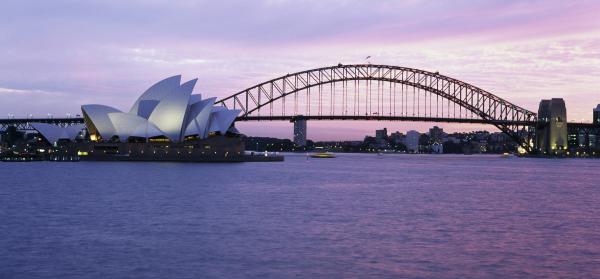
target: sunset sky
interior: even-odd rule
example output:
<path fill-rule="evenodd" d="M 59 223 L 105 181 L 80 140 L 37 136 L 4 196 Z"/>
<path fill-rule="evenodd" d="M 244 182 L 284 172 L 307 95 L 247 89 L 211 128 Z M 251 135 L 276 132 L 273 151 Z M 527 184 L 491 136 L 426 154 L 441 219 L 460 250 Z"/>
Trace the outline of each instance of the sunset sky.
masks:
<path fill-rule="evenodd" d="M 226 96 L 266 80 L 293 72 L 341 63 L 364 63 L 365 56 L 372 56 L 370 63 L 404 66 L 439 72 L 473 84 L 534 112 L 542 98 L 562 97 L 566 101 L 569 121 L 591 121 L 592 110 L 600 101 L 600 1 L 421 1 L 417 0 L 399 1 L 301 1 L 272 0 L 266 1 L 118 1 L 114 0 L 92 1 L 9 1 L 0 3 L 0 118 L 10 113 L 16 117 L 79 114 L 81 104 L 100 103 L 127 110 L 139 95 L 156 81 L 180 73 L 186 79 L 199 78 L 195 91 L 206 96 Z M 378 128 L 405 131 L 411 129 L 426 130 L 433 123 L 371 122 L 309 122 L 309 139 L 358 139 Z M 242 124 L 237 127 L 245 134 L 259 136 L 292 137 L 291 124 L 283 122 Z M 441 124 L 448 131 L 466 131 L 482 127 Z"/>

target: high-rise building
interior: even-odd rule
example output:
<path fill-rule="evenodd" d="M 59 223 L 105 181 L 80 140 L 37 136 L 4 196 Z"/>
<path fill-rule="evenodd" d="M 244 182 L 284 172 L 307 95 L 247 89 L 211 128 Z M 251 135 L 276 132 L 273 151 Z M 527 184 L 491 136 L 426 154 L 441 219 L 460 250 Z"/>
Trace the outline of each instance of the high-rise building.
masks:
<path fill-rule="evenodd" d="M 598 104 L 596 108 L 593 111 L 593 123 L 596 125 L 600 125 L 600 104 Z M 593 143 L 593 147 L 596 148 L 600 148 L 600 133 L 597 133 L 593 135 L 593 141 L 590 141 Z M 596 129 L 596 131 L 600 130 L 598 129 Z"/>
<path fill-rule="evenodd" d="M 306 146 L 307 140 L 307 123 L 306 119 L 299 118 L 294 120 L 293 119 L 294 127 L 294 144 L 297 146 Z"/>
<path fill-rule="evenodd" d="M 385 129 L 377 130 L 376 129 L 375 137 L 378 139 L 387 139 L 388 135 L 387 134 L 387 128 L 383 128 Z"/>
<path fill-rule="evenodd" d="M 398 132 L 391 133 L 389 137 L 390 141 L 394 144 L 396 144 L 403 143 L 404 135 L 401 133 L 397 131 Z"/>
<path fill-rule="evenodd" d="M 407 132 L 405 139 L 405 144 L 408 152 L 410 152 L 415 153 L 419 151 L 419 139 L 421 134 L 417 131 L 413 130 Z"/>
<path fill-rule="evenodd" d="M 565 152 L 568 145 L 567 134 L 567 125 L 566 108 L 564 100 L 561 98 L 554 98 L 550 100 L 542 100 L 540 103 L 538 113 L 538 123 L 536 131 L 536 147 L 539 152 L 546 154 L 560 154 Z"/>
<path fill-rule="evenodd" d="M 444 134 L 443 129 L 436 126 L 434 126 L 429 130 L 429 134 L 431 142 L 434 143 L 442 143 L 442 138 L 443 140 Z"/>

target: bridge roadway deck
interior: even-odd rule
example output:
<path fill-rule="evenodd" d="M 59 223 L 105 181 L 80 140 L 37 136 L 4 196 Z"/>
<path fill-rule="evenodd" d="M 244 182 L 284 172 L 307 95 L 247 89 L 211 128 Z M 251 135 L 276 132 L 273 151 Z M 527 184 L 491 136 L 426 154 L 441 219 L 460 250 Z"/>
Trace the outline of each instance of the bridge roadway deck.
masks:
<path fill-rule="evenodd" d="M 536 122 L 524 121 L 517 121 L 491 120 L 464 118 L 451 118 L 429 117 L 403 116 L 381 116 L 373 115 L 357 116 L 353 115 L 343 116 L 334 116 L 323 115 L 319 116 L 298 116 L 294 117 L 288 116 L 258 116 L 240 117 L 235 121 L 293 121 L 294 119 L 317 120 L 343 120 L 366 121 L 397 121 L 420 122 L 430 122 L 453 123 L 491 124 L 501 124 L 530 125 L 534 125 Z"/>
<path fill-rule="evenodd" d="M 372 115 L 358 116 L 352 115 L 342 116 L 322 115 L 320 116 L 260 116 L 238 117 L 235 121 L 293 121 L 294 119 L 301 118 L 307 120 L 326 120 L 381 121 L 397 121 L 420 122 L 460 123 L 481 124 L 495 124 L 518 125 L 534 126 L 536 122 L 526 121 L 484 120 L 485 119 L 456 118 L 423 117 L 403 116 L 382 116 Z M 75 117 L 70 118 L 52 118 L 0 119 L 0 130 L 4 130 L 10 126 L 15 126 L 20 130 L 29 130 L 33 129 L 27 124 L 37 122 L 62 125 L 80 124 L 84 122 L 83 118 Z M 568 123 L 569 127 L 578 128 L 596 128 L 600 125 L 596 125 L 591 123 L 573 123 Z"/>

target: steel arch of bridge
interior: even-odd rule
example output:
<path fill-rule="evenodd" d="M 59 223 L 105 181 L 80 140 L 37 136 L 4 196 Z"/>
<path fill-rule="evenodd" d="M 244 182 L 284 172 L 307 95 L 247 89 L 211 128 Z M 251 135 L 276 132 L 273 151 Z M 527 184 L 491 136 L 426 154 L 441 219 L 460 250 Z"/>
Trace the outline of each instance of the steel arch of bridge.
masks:
<path fill-rule="evenodd" d="M 465 82 L 437 73 L 405 67 L 367 64 L 347 65 L 340 65 L 320 68 L 285 75 L 259 84 L 236 93 L 217 102 L 230 109 L 239 109 L 243 111 L 237 121 L 266 120 L 292 120 L 296 117 L 319 120 L 396 120 L 477 123 L 491 124 L 507 134 L 522 146 L 530 151 L 529 140 L 531 129 L 538 119 L 535 113 L 511 103 L 489 92 Z M 330 85 L 334 93 L 336 84 L 342 83 L 344 90 L 350 85 L 358 83 L 358 91 L 362 81 L 366 82 L 363 93 L 357 91 L 354 86 L 354 110 L 350 113 L 342 108 L 342 113 L 336 113 L 334 104 L 335 98 L 331 92 L 331 108 L 328 115 L 322 109 L 323 96 L 328 94 L 322 92 L 324 85 Z M 412 88 L 412 116 L 404 112 L 396 114 L 397 104 L 408 110 L 407 99 L 402 95 L 402 104 L 397 99 L 396 84 L 402 85 L 403 95 L 405 87 Z M 287 97 L 293 97 L 297 103 L 298 95 L 304 96 L 308 112 L 299 114 L 295 106 L 294 113 L 287 113 L 285 107 Z M 365 103 L 372 102 L 372 82 L 377 82 L 377 108 L 374 113 L 371 106 L 365 106 L 364 115 L 355 109 L 362 106 L 360 98 L 365 97 Z M 389 84 L 389 115 L 384 115 L 385 107 L 378 101 L 385 98 L 383 90 L 388 86 Z M 415 116 L 415 101 L 421 94 L 425 94 L 424 117 L 417 106 Z M 436 115 L 432 116 L 432 94 L 437 98 Z M 274 112 L 273 106 L 279 100 L 284 107 L 278 112 Z M 312 103 L 319 104 L 316 114 L 309 110 Z M 440 97 L 442 101 L 442 116 L 439 115 L 439 101 Z M 346 101 L 350 99 L 349 92 L 342 93 L 342 102 L 346 93 Z M 313 94 L 311 101 L 311 91 L 316 87 L 318 92 Z M 460 117 L 469 112 L 472 118 Z M 459 117 L 455 117 L 457 104 L 459 109 Z M 268 109 L 268 114 L 261 114 L 261 110 Z M 427 94 L 429 94 L 429 108 L 427 104 Z M 451 113 L 451 104 L 454 108 L 454 114 Z M 444 116 L 444 109 L 447 104 L 447 110 Z M 415 90 L 419 91 L 419 95 L 415 94 Z"/>

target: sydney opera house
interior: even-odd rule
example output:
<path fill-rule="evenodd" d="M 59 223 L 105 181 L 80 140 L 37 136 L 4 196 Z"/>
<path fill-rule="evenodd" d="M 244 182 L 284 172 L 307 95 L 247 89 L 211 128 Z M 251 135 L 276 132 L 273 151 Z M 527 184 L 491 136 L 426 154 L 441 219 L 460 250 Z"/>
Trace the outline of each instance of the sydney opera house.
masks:
<path fill-rule="evenodd" d="M 91 141 L 115 141 L 128 142 L 132 141 L 167 142 L 179 143 L 191 139 L 205 139 L 214 134 L 224 135 L 230 131 L 236 132 L 231 126 L 240 111 L 236 110 L 229 110 L 220 106 L 214 106 L 215 98 L 202 99 L 200 94 L 192 95 L 196 79 L 180 84 L 182 77 L 178 75 L 163 80 L 157 83 L 144 92 L 133 105 L 129 112 L 122 112 L 109 106 L 92 104 L 81 106 L 85 122 Z"/>
<path fill-rule="evenodd" d="M 48 141 L 56 146 L 59 141 L 63 149 L 59 151 L 70 154 L 77 153 L 82 159 L 97 160 L 184 161 L 241 161 L 244 154 L 244 146 L 242 137 L 232 124 L 240 112 L 215 105 L 216 98 L 204 98 L 199 94 L 192 94 L 197 79 L 181 83 L 181 76 L 177 75 L 158 82 L 145 91 L 135 102 L 129 111 L 122 111 L 106 105 L 90 104 L 81 107 L 85 124 L 80 126 L 60 127 L 42 123 L 32 124 Z"/>

